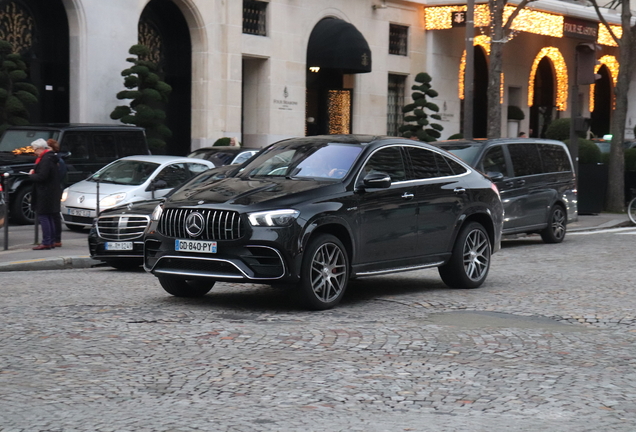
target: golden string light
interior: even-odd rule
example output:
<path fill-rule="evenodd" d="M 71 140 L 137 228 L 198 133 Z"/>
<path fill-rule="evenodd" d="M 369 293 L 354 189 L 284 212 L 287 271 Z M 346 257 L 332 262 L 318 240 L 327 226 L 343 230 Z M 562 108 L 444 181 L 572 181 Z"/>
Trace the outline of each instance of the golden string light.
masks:
<path fill-rule="evenodd" d="M 458 93 L 460 100 L 464 100 L 465 80 L 466 56 L 466 52 L 464 49 L 460 62 L 458 85 Z M 482 47 L 488 56 L 490 55 L 491 46 L 490 45 L 490 37 L 483 35 L 478 35 L 474 39 L 473 45 Z M 501 73 L 500 100 L 503 104 L 504 84 L 504 75 L 505 74 Z"/>
<path fill-rule="evenodd" d="M 534 97 L 534 86 L 535 78 L 539 63 L 544 57 L 548 57 L 552 61 L 553 69 L 556 75 L 557 86 L 556 95 L 556 107 L 558 111 L 565 111 L 567 107 L 568 87 L 568 77 L 567 66 L 561 53 L 556 47 L 544 47 L 535 58 L 532 66 L 528 84 L 528 106 L 532 106 Z"/>
<path fill-rule="evenodd" d="M 620 65 L 615 56 L 609 55 L 605 55 L 598 60 L 599 64 L 595 66 L 594 72 L 597 73 L 603 65 L 607 67 L 610 73 L 610 76 L 615 87 L 617 83 L 618 74 Z M 589 111 L 593 112 L 595 108 L 595 99 L 594 95 L 595 91 L 595 84 L 590 84 L 589 103 Z M 613 96 L 613 91 L 609 93 Z"/>
<path fill-rule="evenodd" d="M 616 47 L 617 45 L 609 32 L 605 26 L 601 24 L 599 27 L 597 42 L 598 43 L 603 45 Z M 618 38 L 622 38 L 622 27 L 618 25 L 610 25 L 610 27 L 614 33 Z"/>
<path fill-rule="evenodd" d="M 329 134 L 349 134 L 351 120 L 350 116 L 351 98 L 351 92 L 347 90 L 330 90 L 328 94 Z"/>

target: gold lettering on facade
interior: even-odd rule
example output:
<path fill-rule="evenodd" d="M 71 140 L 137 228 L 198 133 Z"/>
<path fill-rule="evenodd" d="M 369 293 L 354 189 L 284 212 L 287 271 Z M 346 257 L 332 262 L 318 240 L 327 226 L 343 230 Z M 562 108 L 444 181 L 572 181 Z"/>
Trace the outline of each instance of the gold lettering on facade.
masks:
<path fill-rule="evenodd" d="M 14 2 L 12 2 L 0 7 L 0 39 L 4 40 L 11 43 L 15 53 L 23 53 L 29 50 L 33 44 L 34 24 L 34 19 L 28 12 Z"/>

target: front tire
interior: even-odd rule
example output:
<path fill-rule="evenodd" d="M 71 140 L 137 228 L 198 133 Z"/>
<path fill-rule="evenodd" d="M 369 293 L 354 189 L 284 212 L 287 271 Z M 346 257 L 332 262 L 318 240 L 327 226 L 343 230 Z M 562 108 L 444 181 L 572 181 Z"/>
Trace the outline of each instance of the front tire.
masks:
<path fill-rule="evenodd" d="M 439 267 L 438 271 L 442 279 L 446 285 L 452 288 L 470 289 L 477 288 L 482 285 L 486 278 L 489 270 L 492 250 L 490 242 L 487 233 L 482 225 L 476 222 L 470 222 L 462 228 L 455 242 L 450 260 L 444 265 Z"/>
<path fill-rule="evenodd" d="M 350 272 L 349 267 L 349 259 L 345 248 L 339 239 L 332 235 L 326 234 L 320 234 L 309 242 L 303 257 L 301 271 L 300 293 L 305 304 L 310 310 L 324 310 L 332 308 L 340 302 L 345 292 L 348 282 Z"/>
<path fill-rule="evenodd" d="M 554 205 L 550 212 L 548 220 L 548 225 L 540 234 L 545 243 L 559 243 L 563 241 L 566 233 L 566 226 L 567 220 L 565 211 L 561 205 Z"/>
<path fill-rule="evenodd" d="M 179 278 L 160 276 L 158 279 L 163 289 L 170 294 L 177 297 L 187 297 L 191 298 L 204 296 L 211 290 L 215 282 L 215 281 L 188 280 Z"/>

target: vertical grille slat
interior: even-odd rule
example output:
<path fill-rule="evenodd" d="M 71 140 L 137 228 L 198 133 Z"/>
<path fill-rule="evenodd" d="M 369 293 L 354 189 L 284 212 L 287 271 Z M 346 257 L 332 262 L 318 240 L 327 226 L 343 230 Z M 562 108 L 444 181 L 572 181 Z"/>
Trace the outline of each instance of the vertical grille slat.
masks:
<path fill-rule="evenodd" d="M 194 212 L 200 213 L 203 217 L 205 226 L 203 232 L 197 239 L 204 240 L 235 240 L 241 238 L 244 234 L 243 224 L 239 213 L 231 211 L 200 209 L 166 209 L 163 213 L 159 222 L 158 227 L 159 232 L 167 237 L 176 238 L 191 238 L 186 229 L 186 220 L 189 215 Z"/>

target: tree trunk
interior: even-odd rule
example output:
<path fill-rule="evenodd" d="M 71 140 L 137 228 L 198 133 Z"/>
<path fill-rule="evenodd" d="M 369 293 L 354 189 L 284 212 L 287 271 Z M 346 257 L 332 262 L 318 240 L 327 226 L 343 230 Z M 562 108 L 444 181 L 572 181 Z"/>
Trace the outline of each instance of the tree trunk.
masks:
<path fill-rule="evenodd" d="M 620 67 L 615 89 L 616 103 L 611 122 L 610 130 L 613 135 L 610 152 L 607 194 L 605 209 L 610 212 L 625 212 L 624 174 L 624 150 L 623 146 L 625 131 L 631 73 L 633 69 L 632 46 L 634 38 L 630 27 L 631 13 L 629 9 L 629 1 L 622 1 L 622 24 L 623 32 L 620 45 Z"/>
<path fill-rule="evenodd" d="M 487 94 L 488 114 L 487 136 L 489 139 L 501 137 L 502 119 L 500 97 L 502 62 L 505 31 L 503 25 L 503 12 L 505 4 L 504 0 L 490 0 L 489 3 L 492 23 L 491 44 Z"/>

